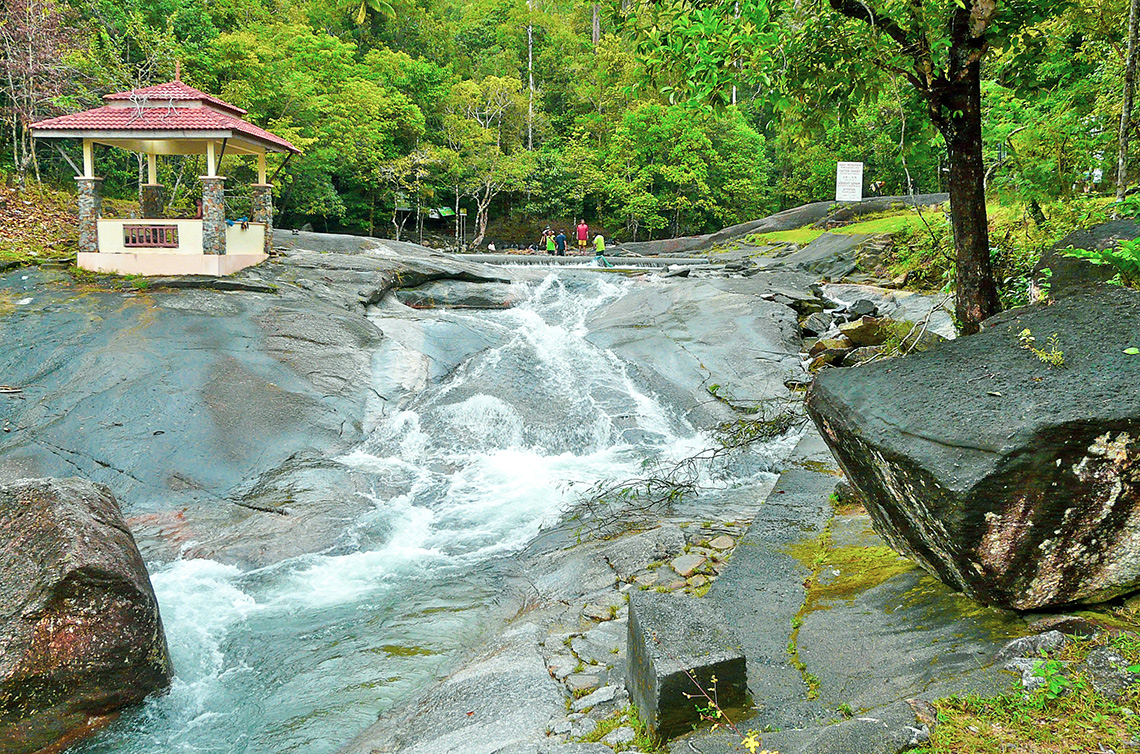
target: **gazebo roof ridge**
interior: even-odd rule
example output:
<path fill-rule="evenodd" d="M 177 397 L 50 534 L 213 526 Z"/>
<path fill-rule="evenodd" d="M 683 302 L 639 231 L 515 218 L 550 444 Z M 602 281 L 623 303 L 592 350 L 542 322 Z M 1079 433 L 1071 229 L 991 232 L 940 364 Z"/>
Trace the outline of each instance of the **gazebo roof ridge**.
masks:
<path fill-rule="evenodd" d="M 110 103 L 144 101 L 150 103 L 146 106 L 162 106 L 162 103 L 189 102 L 199 101 L 229 111 L 238 116 L 247 115 L 248 111 L 186 84 L 179 79 L 136 89 L 104 95 L 103 99 Z"/>

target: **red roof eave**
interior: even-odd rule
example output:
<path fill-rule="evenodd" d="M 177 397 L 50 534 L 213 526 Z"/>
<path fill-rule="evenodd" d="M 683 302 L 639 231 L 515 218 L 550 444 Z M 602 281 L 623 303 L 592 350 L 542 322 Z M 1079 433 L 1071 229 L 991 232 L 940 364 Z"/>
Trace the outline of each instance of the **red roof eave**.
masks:
<path fill-rule="evenodd" d="M 230 138 L 236 133 L 267 146 L 275 151 L 285 151 L 300 155 L 300 150 L 286 140 L 238 117 L 207 108 L 158 107 L 129 108 L 105 106 L 100 108 L 49 119 L 32 124 L 33 132 L 39 131 L 38 137 L 51 137 L 96 138 L 96 134 L 112 138 L 115 132 L 145 132 L 153 138 L 209 138 L 209 134 L 216 134 L 215 138 Z"/>

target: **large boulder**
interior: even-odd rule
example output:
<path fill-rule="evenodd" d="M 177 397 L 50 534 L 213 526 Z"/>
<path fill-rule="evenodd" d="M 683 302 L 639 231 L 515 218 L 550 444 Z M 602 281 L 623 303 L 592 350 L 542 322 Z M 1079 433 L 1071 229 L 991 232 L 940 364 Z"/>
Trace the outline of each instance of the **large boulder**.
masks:
<path fill-rule="evenodd" d="M 93 722 L 167 687 L 173 674 L 157 603 L 142 558 L 109 490 L 80 479 L 31 479 L 0 486 L 0 595 L 0 751 L 10 754 L 34 752 L 90 729 Z"/>
<path fill-rule="evenodd" d="M 818 375 L 808 398 L 808 411 L 864 501 L 878 532 L 897 550 L 909 556 L 946 583 L 983 602 L 1023 610 L 1068 603 L 1101 601 L 1140 588 L 1140 356 L 1124 352 L 1140 345 L 1140 293 L 1108 285 L 1069 296 L 1054 305 L 1012 310 L 987 321 L 981 334 L 945 343 L 925 353 L 851 370 L 832 370 Z M 1053 366 L 1023 346 L 1020 334 L 1029 329 L 1041 350 L 1052 335 L 1065 365 Z"/>

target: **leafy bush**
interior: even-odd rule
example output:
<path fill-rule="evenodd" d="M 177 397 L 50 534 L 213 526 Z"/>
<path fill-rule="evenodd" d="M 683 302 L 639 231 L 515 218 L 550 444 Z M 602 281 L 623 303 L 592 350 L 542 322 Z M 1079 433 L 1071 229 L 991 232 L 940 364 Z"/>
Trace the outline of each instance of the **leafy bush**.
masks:
<path fill-rule="evenodd" d="M 1124 285 L 1131 288 L 1140 287 L 1140 238 L 1130 241 L 1124 241 L 1118 246 L 1101 250 L 1076 249 L 1071 247 L 1064 252 L 1067 256 L 1086 259 L 1096 265 L 1110 265 L 1117 270 L 1117 275 L 1111 282 Z"/>

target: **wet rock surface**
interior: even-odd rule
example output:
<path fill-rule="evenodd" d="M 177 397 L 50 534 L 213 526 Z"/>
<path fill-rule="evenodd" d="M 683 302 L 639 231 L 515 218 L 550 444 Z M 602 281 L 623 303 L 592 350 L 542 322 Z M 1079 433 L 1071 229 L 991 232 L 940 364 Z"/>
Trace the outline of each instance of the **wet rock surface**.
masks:
<path fill-rule="evenodd" d="M 727 571 L 713 585 L 706 599 L 714 601 L 739 632 L 748 661 L 748 684 L 754 708 L 736 713 L 738 728 L 760 732 L 761 748 L 798 754 L 895 754 L 922 743 L 929 735 L 931 718 L 923 713 L 924 701 L 955 693 L 993 694 L 1008 689 L 1011 678 L 993 658 L 1010 638 L 1025 632 L 1025 621 L 1014 613 L 986 608 L 947 588 L 886 547 L 860 509 L 833 511 L 827 499 L 841 478 L 822 438 L 809 431 L 788 461 L 787 467 L 744 537 Z M 720 754 L 739 750 L 740 738 L 725 729 L 698 731 L 670 742 L 669 751 Z"/>
<path fill-rule="evenodd" d="M 0 750 L 13 754 L 38 751 L 63 740 L 73 740 L 122 708 L 167 688 L 173 673 L 158 606 L 142 559 L 109 489 L 78 479 L 29 479 L 0 485 L 0 530 L 5 533 L 0 549 L 0 736 Z"/>
<path fill-rule="evenodd" d="M 391 341 L 368 313 L 394 289 L 444 280 L 470 285 L 505 286 L 509 279 L 496 269 L 445 256 L 414 245 L 358 237 L 278 232 L 274 240 L 286 253 L 219 283 L 180 278 L 176 288 L 159 280 L 154 289 L 124 290 L 119 285 L 81 282 L 61 270 L 25 269 L 0 275 L 0 290 L 25 303 L 4 315 L 0 359 L 6 382 L 23 390 L 0 398 L 0 481 L 23 477 L 80 475 L 113 487 L 149 559 L 172 559 L 190 542 L 194 554 L 240 565 L 261 566 L 293 555 L 335 547 L 347 522 L 370 505 L 353 473 L 324 460 L 355 446 L 386 401 L 373 390 L 374 353 Z M 405 320 L 393 319 L 392 329 L 399 336 Z"/>
<path fill-rule="evenodd" d="M 705 425 L 734 417 L 734 412 L 721 401 L 756 404 L 788 396 L 785 384 L 804 374 L 799 355 L 800 342 L 795 310 L 790 307 L 791 299 L 784 303 L 764 299 L 765 295 L 777 296 L 783 289 L 795 290 L 799 296 L 815 299 L 809 278 L 791 273 L 776 273 L 744 279 L 691 279 L 641 285 L 594 317 L 588 339 L 594 344 L 610 349 L 631 364 L 639 380 L 662 393 L 679 395 L 682 403 L 696 404 L 689 417 L 694 424 Z"/>
<path fill-rule="evenodd" d="M 1140 431 L 1140 396 L 1134 388 L 1140 361 L 1123 352 L 1135 344 L 1140 324 L 1140 293 L 1109 287 L 1068 297 L 1054 305 L 1013 310 L 987 321 L 983 332 L 898 361 L 866 365 L 857 372 L 832 371 L 820 376 L 810 394 L 807 408 L 865 502 L 880 535 L 947 584 L 983 602 L 1019 609 L 1108 599 L 1140 586 L 1140 562 L 1137 558 L 1136 432 Z M 1044 340 L 1055 334 L 1065 367 L 1052 366 L 1021 346 L 1020 334 L 1027 329 Z"/>

